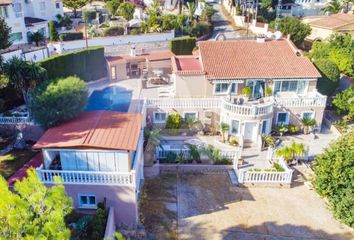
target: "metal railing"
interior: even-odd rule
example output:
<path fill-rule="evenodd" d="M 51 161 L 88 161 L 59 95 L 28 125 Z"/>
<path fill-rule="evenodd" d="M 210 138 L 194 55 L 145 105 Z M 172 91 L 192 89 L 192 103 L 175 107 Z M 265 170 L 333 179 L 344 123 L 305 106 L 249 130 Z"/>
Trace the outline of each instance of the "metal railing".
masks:
<path fill-rule="evenodd" d="M 18 124 L 33 124 L 32 120 L 30 119 L 32 118 L 26 117 L 0 117 L 0 125 L 3 124 L 13 124 L 11 125 Z"/>

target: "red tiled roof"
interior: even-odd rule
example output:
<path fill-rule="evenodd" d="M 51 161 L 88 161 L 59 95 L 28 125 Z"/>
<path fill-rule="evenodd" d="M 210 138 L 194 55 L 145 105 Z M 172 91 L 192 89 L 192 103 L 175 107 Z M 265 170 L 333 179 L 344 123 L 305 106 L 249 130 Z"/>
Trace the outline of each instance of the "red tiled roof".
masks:
<path fill-rule="evenodd" d="M 307 57 L 297 56 L 295 47 L 291 43 L 284 39 L 276 41 L 267 41 L 263 43 L 258 43 L 254 40 L 213 41 L 207 41 L 199 42 L 199 47 L 203 68 L 206 73 L 207 78 L 212 79 L 235 78 L 308 78 L 317 78 L 321 76 L 315 67 Z"/>
<path fill-rule="evenodd" d="M 42 153 L 38 153 L 28 162 L 14 174 L 10 177 L 9 177 L 7 181 L 10 186 L 14 184 L 17 180 L 21 181 L 23 178 L 27 176 L 27 170 L 32 167 L 32 168 L 36 168 L 40 166 L 42 163 L 43 162 Z"/>
<path fill-rule="evenodd" d="M 323 28 L 334 29 L 350 24 L 354 24 L 354 15 L 352 14 L 344 14 L 340 13 L 338 14 L 334 14 L 329 16 L 325 16 L 319 19 L 309 23 L 311 26 Z"/>
<path fill-rule="evenodd" d="M 204 72 L 201 64 L 199 60 L 196 56 L 191 55 L 188 55 L 184 56 L 176 56 L 172 57 L 172 67 L 174 72 L 180 74 L 204 74 Z"/>
<path fill-rule="evenodd" d="M 169 60 L 174 54 L 170 51 L 153 51 L 155 52 L 146 53 L 134 56 L 128 55 L 127 54 L 119 56 L 110 56 L 106 57 L 107 62 L 110 64 L 114 63 L 117 64 L 122 63 L 126 63 L 133 60 L 135 61 L 139 61 L 139 62 L 148 60 L 149 61 Z"/>
<path fill-rule="evenodd" d="M 0 0 L 0 6 L 3 5 L 8 5 L 12 4 L 12 0 Z"/>
<path fill-rule="evenodd" d="M 141 114 L 133 113 L 125 113 L 109 111 L 95 111 L 93 112 L 85 112 L 81 114 L 76 118 L 71 121 L 67 122 L 55 127 L 48 129 L 45 133 L 33 147 L 34 149 L 51 148 L 81 148 L 123 150 L 136 150 L 138 142 L 142 118 Z"/>

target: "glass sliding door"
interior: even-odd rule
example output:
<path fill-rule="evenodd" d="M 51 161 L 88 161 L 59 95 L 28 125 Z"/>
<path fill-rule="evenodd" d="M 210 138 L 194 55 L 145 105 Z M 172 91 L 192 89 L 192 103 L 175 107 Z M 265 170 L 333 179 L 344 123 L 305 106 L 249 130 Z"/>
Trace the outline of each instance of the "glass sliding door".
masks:
<path fill-rule="evenodd" d="M 263 80 L 249 80 L 246 82 L 246 86 L 250 87 L 252 93 L 251 97 L 254 98 L 260 98 L 264 96 L 265 85 L 265 81 Z"/>

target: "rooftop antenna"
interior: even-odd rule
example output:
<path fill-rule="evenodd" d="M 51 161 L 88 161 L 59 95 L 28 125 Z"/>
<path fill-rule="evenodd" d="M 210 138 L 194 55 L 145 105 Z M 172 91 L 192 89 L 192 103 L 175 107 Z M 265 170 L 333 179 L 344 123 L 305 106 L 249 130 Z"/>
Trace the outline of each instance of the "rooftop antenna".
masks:
<path fill-rule="evenodd" d="M 275 31 L 278 31 L 279 29 L 279 25 L 281 18 L 282 2 L 282 0 L 278 0 L 278 3 L 276 11 L 275 27 Z"/>

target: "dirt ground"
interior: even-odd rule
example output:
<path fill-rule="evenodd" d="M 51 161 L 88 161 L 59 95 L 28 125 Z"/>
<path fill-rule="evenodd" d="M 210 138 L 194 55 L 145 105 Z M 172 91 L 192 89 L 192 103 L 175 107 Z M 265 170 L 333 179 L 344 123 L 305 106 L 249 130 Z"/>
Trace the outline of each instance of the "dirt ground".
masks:
<path fill-rule="evenodd" d="M 224 173 L 202 174 L 179 174 L 176 178 L 176 174 L 164 175 L 154 179 L 146 181 L 145 190 L 145 207 L 142 211 L 145 218 L 145 226 L 148 232 L 157 239 L 248 239 L 252 240 L 315 239 L 354 239 L 354 231 L 335 220 L 322 199 L 315 193 L 299 183 L 291 188 L 242 188 L 231 186 L 226 172 Z"/>

